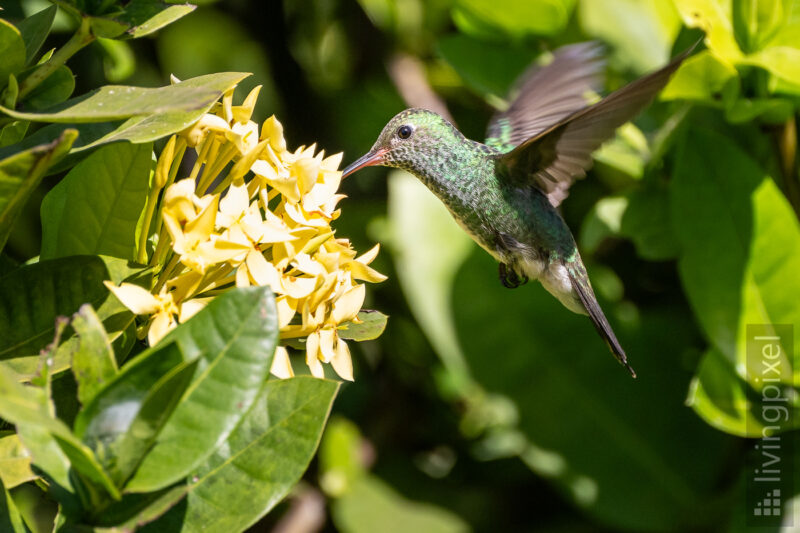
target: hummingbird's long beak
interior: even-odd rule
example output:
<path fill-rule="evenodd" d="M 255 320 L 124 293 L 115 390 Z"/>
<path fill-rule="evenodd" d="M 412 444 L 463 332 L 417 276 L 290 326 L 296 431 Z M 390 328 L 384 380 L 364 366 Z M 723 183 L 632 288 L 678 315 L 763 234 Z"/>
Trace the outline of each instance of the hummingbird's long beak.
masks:
<path fill-rule="evenodd" d="M 344 169 L 342 176 L 343 178 L 364 167 L 370 166 L 379 165 L 383 162 L 383 157 L 387 151 L 384 147 L 374 152 L 369 152 Z"/>

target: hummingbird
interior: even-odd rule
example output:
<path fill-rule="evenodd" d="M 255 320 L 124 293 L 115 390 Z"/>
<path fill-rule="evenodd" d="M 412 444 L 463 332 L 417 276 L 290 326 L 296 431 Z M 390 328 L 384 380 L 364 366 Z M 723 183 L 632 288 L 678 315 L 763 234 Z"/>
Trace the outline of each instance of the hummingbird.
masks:
<path fill-rule="evenodd" d="M 573 181 L 584 176 L 592 164 L 592 153 L 651 102 L 692 49 L 681 54 L 663 68 L 638 79 L 591 105 L 586 96 L 600 92 L 605 66 L 601 47 L 595 42 L 567 45 L 556 50 L 549 65 L 529 67 L 512 86 L 507 109 L 495 113 L 489 123 L 485 143 L 469 140 L 448 120 L 434 112 L 414 107 L 400 112 L 387 123 L 371 150 L 343 170 L 343 178 L 364 167 L 376 165 L 404 169 L 417 177 L 443 202 L 459 225 L 485 250 L 499 262 L 499 279 L 505 287 L 516 288 L 535 278 L 570 311 L 588 316 L 618 361 L 637 377 L 597 300 L 573 236 L 558 209 Z"/>

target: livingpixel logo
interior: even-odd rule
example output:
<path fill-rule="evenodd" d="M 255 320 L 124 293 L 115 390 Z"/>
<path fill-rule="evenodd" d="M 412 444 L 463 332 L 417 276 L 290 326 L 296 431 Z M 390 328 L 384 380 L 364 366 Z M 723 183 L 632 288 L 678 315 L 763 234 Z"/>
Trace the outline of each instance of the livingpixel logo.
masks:
<path fill-rule="evenodd" d="M 747 340 L 746 351 L 748 372 L 755 373 L 755 384 L 761 388 L 748 397 L 752 419 L 748 418 L 748 425 L 758 424 L 758 427 L 747 427 L 749 434 L 760 434 L 749 455 L 746 482 L 747 526 L 789 527 L 794 525 L 789 500 L 794 493 L 793 480 L 794 471 L 792 438 L 788 431 L 792 428 L 792 414 L 790 394 L 794 394 L 792 383 L 793 329 L 791 325 L 749 324 L 746 329 Z"/>

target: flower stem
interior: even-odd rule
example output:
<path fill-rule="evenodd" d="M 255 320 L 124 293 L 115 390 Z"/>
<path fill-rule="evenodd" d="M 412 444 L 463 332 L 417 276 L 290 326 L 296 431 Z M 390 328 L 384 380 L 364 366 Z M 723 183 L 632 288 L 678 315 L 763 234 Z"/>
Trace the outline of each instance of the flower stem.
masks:
<path fill-rule="evenodd" d="M 43 64 L 38 66 L 32 73 L 21 82 L 19 90 L 19 100 L 21 100 L 27 95 L 78 51 L 95 40 L 95 36 L 91 32 L 89 17 L 83 17 L 76 33 L 61 48 L 57 50 L 49 60 Z"/>
<path fill-rule="evenodd" d="M 157 202 L 159 193 L 161 189 L 153 186 L 146 200 L 145 213 L 139 242 L 137 262 L 141 264 L 147 264 L 147 242 L 151 223 Z"/>

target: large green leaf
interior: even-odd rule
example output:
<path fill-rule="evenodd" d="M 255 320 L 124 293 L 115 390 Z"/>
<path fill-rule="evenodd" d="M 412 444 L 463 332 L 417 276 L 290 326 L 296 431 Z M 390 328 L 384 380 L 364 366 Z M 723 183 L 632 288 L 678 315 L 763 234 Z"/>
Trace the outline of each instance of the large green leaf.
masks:
<path fill-rule="evenodd" d="M 68 152 L 77 135 L 75 130 L 65 130 L 54 140 L 50 143 L 33 147 L 6 158 L 0 161 L 0 251 L 4 247 L 16 219 L 33 190 L 38 186 L 49 166 Z"/>
<path fill-rule="evenodd" d="M 152 144 L 115 143 L 98 150 L 76 166 L 49 192 L 42 203 L 41 211 L 43 236 L 41 255 L 43 259 L 82 254 L 100 254 L 132 260 L 136 257 L 136 225 L 144 209 L 152 166 Z"/>
<path fill-rule="evenodd" d="M 731 140 L 715 132 L 694 128 L 689 131 L 678 153 L 672 189 L 672 219 L 681 248 L 679 267 L 682 282 L 697 319 L 714 347 L 724 354 L 739 376 L 759 390 L 762 385 L 754 381 L 761 371 L 759 358 L 746 358 L 746 325 L 751 324 L 800 324 L 800 308 L 795 295 L 800 294 L 800 226 L 789 204 L 772 179 Z M 781 380 L 790 385 L 800 374 L 800 336 L 795 336 L 793 345 L 785 347 L 784 353 L 793 354 L 793 360 L 783 360 Z"/>
<path fill-rule="evenodd" d="M 219 447 L 210 458 L 193 473 L 184 507 L 176 507 L 162 519 L 151 524 L 145 531 L 244 531 L 277 504 L 299 480 L 313 456 L 319 442 L 323 428 L 338 388 L 337 382 L 307 377 L 297 377 L 292 379 L 271 381 L 263 388 L 255 403 L 224 445 Z"/>
<path fill-rule="evenodd" d="M 233 72 L 225 72 L 192 78 L 173 85 L 157 88 L 147 88 L 111 85 L 105 86 L 38 113 L 17 112 L 0 107 L 2 111 L 16 118 L 44 122 L 75 123 L 88 122 L 102 122 L 148 115 L 163 115 L 169 113 L 184 113 L 207 109 L 228 89 L 234 86 L 249 74 Z"/>
<path fill-rule="evenodd" d="M 187 360 L 199 358 L 199 366 L 189 390 L 160 434 L 156 443 L 126 487 L 128 492 L 146 492 L 165 487 L 183 478 L 204 461 L 230 434 L 253 403 L 268 375 L 278 336 L 277 319 L 274 298 L 269 288 L 255 287 L 229 291 L 217 297 L 203 310 L 169 334 L 162 342 L 177 342 Z"/>
<path fill-rule="evenodd" d="M 52 5 L 22 20 L 17 26 L 25 43 L 26 51 L 26 64 L 30 64 L 34 61 L 35 57 L 48 35 L 53 24 L 57 11 L 57 7 Z"/>
<path fill-rule="evenodd" d="M 27 533 L 27 529 L 24 524 L 23 520 L 8 490 L 3 487 L 3 491 L 0 494 L 0 530 L 12 533 Z M 0 486 L 2 486 L 2 479 L 0 479 Z"/>
<path fill-rule="evenodd" d="M 760 49 L 776 35 L 781 28 L 786 23 L 791 11 L 793 0 L 732 0 L 732 19 L 735 37 L 741 48 L 746 53 L 754 52 Z"/>
<path fill-rule="evenodd" d="M 106 329 L 113 335 L 117 335 L 132 322 L 133 316 L 117 299 L 112 297 L 102 281 L 109 280 L 119 283 L 124 280 L 131 280 L 141 269 L 127 267 L 126 261 L 92 256 L 76 256 L 67 258 L 44 261 L 24 266 L 0 278 L 0 360 L 10 364 L 18 373 L 29 376 L 34 373 L 39 363 L 39 351 L 53 341 L 55 320 L 59 316 L 70 316 L 86 303 L 91 304 L 106 323 Z M 51 367 L 53 372 L 65 369 L 70 363 L 72 347 L 78 343 L 76 338 L 61 339 L 66 343 L 58 351 Z"/>
<path fill-rule="evenodd" d="M 409 501 L 377 477 L 368 474 L 358 478 L 344 495 L 334 501 L 332 505 L 332 515 L 338 530 L 344 533 L 368 533 L 379 531 L 386 533 L 423 532 L 428 533 L 453 533 L 470 531 L 469 525 L 456 514 L 431 504 Z"/>
<path fill-rule="evenodd" d="M 121 487 L 134 471 L 169 416 L 188 385 L 195 368 L 197 360 L 185 362 L 182 354 L 175 342 L 151 349 L 148 353 L 141 355 L 128 365 L 84 407 L 75 420 L 74 433 L 91 447 L 101 460 L 115 484 Z"/>
<path fill-rule="evenodd" d="M 75 351 L 72 356 L 71 368 L 74 375 L 78 390 L 78 398 L 81 404 L 85 406 L 115 377 L 118 371 L 112 347 L 99 317 L 89 304 L 84 304 L 72 318 L 71 324 L 78 338 L 78 343 Z"/>
<path fill-rule="evenodd" d="M 0 54 L 0 88 L 5 87 L 11 74 L 16 74 L 24 68 L 26 60 L 26 49 L 25 44 L 19 30 L 6 20 L 0 19 L 0 50 L 2 50 L 2 54 Z"/>

